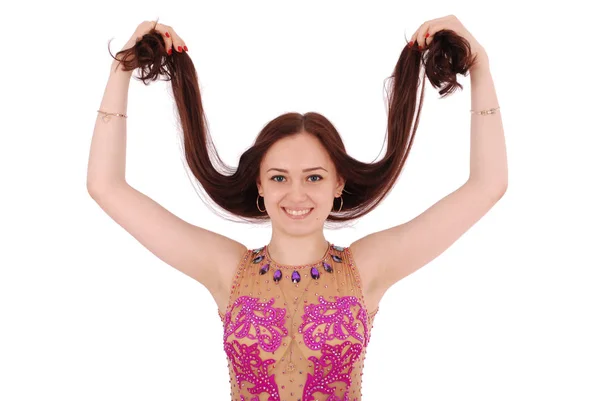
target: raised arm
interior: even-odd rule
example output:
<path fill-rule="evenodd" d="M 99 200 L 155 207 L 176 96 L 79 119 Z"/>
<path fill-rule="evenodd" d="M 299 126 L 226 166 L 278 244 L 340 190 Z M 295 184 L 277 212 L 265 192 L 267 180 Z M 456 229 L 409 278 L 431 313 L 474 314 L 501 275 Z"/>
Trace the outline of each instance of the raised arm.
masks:
<path fill-rule="evenodd" d="M 218 302 L 226 297 L 230 280 L 239 261 L 247 248 L 239 242 L 203 228 L 188 223 L 173 214 L 147 196 L 130 186 L 125 180 L 126 152 L 126 118 L 119 116 L 105 117 L 103 113 L 98 113 L 92 139 L 89 157 L 87 180 L 87 188 L 90 195 L 107 214 L 145 247 L 166 263 L 203 284 Z M 127 104 L 129 84 L 133 72 L 123 71 L 114 60 L 99 110 L 127 115 Z M 184 45 L 170 27 L 158 24 L 157 29 L 169 29 L 170 35 L 164 37 L 166 45 L 177 48 Z M 132 47 L 141 33 L 137 31 L 123 48 Z M 207 253 L 212 255 L 210 259 L 206 258 Z"/>

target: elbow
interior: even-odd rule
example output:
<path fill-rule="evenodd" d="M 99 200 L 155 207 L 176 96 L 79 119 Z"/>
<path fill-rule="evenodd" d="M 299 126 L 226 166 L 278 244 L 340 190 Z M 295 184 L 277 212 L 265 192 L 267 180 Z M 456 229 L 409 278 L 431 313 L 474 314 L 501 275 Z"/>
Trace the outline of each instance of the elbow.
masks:
<path fill-rule="evenodd" d="M 505 179 L 499 184 L 498 185 L 498 192 L 500 199 L 506 193 L 508 185 L 508 181 L 509 180 Z"/>
<path fill-rule="evenodd" d="M 89 195 L 93 198 L 96 198 L 98 195 L 100 191 L 100 185 L 92 181 L 88 180 L 86 184 L 87 191 Z"/>
<path fill-rule="evenodd" d="M 503 183 L 503 184 L 498 186 L 494 193 L 494 198 L 497 203 L 502 197 L 503 197 L 506 192 L 507 188 L 507 183 Z"/>
<path fill-rule="evenodd" d="M 503 181 L 490 186 L 488 191 L 492 197 L 496 200 L 498 200 L 502 198 L 506 192 L 508 184 L 504 181 Z"/>
<path fill-rule="evenodd" d="M 503 181 L 499 181 L 491 186 L 492 190 L 498 197 L 502 197 L 505 193 L 507 189 L 508 184 L 506 180 L 501 180 Z"/>
<path fill-rule="evenodd" d="M 122 185 L 124 183 L 116 182 L 112 182 L 108 183 L 97 180 L 92 180 L 88 178 L 86 185 L 88 194 L 94 199 L 96 199 L 108 192 L 112 192 L 115 188 Z"/>
<path fill-rule="evenodd" d="M 471 179 L 468 181 L 473 185 L 479 188 L 480 192 L 487 194 L 486 196 L 494 201 L 497 201 L 503 197 L 506 192 L 508 185 L 507 180 L 497 180 L 490 182 L 489 180 L 484 183 Z"/>

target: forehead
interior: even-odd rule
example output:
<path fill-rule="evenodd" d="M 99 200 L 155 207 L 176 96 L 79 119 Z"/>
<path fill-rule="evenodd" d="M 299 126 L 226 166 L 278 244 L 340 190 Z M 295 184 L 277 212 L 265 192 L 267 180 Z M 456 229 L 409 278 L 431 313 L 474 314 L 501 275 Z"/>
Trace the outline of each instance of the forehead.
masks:
<path fill-rule="evenodd" d="M 320 166 L 327 168 L 331 163 L 328 153 L 318 139 L 312 135 L 308 134 L 301 134 L 288 137 L 282 139 L 273 144 L 266 153 L 261 167 L 268 169 L 273 167 L 282 168 L 290 170 L 299 170 L 306 168 Z"/>

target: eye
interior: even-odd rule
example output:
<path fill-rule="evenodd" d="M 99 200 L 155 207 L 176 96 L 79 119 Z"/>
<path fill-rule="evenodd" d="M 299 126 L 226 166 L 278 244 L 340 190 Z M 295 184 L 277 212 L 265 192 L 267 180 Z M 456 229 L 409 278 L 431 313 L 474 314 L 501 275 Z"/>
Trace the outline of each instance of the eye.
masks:
<path fill-rule="evenodd" d="M 276 176 L 272 176 L 271 179 L 272 180 L 276 182 L 284 182 L 276 179 L 279 178 L 285 178 L 281 175 L 274 175 Z M 319 179 L 317 180 L 313 180 L 310 182 L 317 182 L 321 180 L 322 180 L 322 176 L 318 175 L 311 175 L 310 177 L 309 175 L 309 179 L 313 177 L 317 177 Z"/>

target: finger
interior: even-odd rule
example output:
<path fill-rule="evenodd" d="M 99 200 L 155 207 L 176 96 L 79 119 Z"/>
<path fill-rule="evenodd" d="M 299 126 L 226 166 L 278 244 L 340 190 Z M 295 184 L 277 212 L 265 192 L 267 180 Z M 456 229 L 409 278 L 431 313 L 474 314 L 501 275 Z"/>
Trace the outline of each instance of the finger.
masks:
<path fill-rule="evenodd" d="M 413 35 L 410 40 L 413 42 L 413 47 L 415 47 L 421 49 L 424 47 L 424 37 L 426 33 L 427 29 L 429 25 L 429 21 L 423 23 Z"/>
<path fill-rule="evenodd" d="M 173 40 L 173 45 L 175 49 L 179 52 L 188 51 L 187 47 L 185 43 L 181 37 L 180 37 L 171 27 L 170 32 L 172 34 Z"/>
<path fill-rule="evenodd" d="M 425 29 L 422 38 L 422 46 L 428 47 L 431 43 L 435 34 L 441 30 L 445 29 L 445 27 L 451 24 L 450 20 L 457 17 L 453 15 L 449 15 L 442 17 L 438 18 L 427 21 Z"/>
<path fill-rule="evenodd" d="M 413 43 L 413 47 L 418 47 L 418 45 L 422 49 L 428 46 L 431 42 L 434 34 L 442 28 L 434 28 L 440 26 L 440 22 L 447 21 L 450 16 L 443 17 L 434 19 L 424 22 L 414 34 L 411 38 L 411 40 Z"/>
<path fill-rule="evenodd" d="M 418 43 L 416 43 L 417 39 L 418 29 L 411 37 L 410 42 L 412 43 L 412 47 L 417 47 L 418 45 Z"/>
<path fill-rule="evenodd" d="M 426 33 L 425 32 L 424 41 L 425 47 L 428 47 L 431 43 L 435 34 L 442 29 L 442 26 L 438 24 L 434 25 L 432 25 L 434 24 L 430 25 Z"/>
<path fill-rule="evenodd" d="M 165 47 L 168 54 L 171 55 L 172 53 L 173 41 L 172 34 L 170 31 L 173 29 L 169 26 L 161 24 L 157 24 L 155 28 L 155 30 L 161 34 L 165 43 Z"/>
<path fill-rule="evenodd" d="M 419 49 L 424 49 L 426 46 L 426 37 L 429 37 L 428 31 L 430 26 L 430 22 L 426 22 L 428 23 L 423 24 L 416 34 L 416 39 L 418 46 Z"/>

